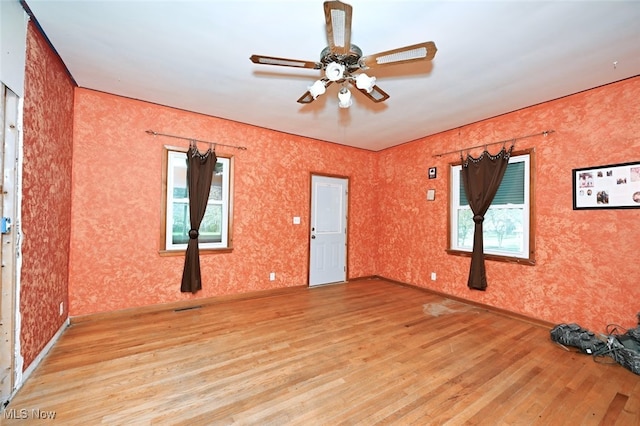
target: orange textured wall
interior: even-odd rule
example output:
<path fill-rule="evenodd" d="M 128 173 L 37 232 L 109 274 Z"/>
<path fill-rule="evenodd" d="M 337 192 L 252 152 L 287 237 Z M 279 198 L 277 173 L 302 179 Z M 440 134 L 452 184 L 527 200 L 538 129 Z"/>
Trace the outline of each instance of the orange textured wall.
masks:
<path fill-rule="evenodd" d="M 21 328 L 21 352 L 24 359 L 24 368 L 28 367 L 61 326 L 67 317 L 68 308 L 68 266 L 71 217 L 71 183 L 74 85 L 56 54 L 49 47 L 46 41 L 31 22 L 27 32 L 24 109 L 24 161 L 23 166 L 21 227 L 23 232 L 20 298 Z M 59 308 L 61 301 L 64 305 L 64 313 L 60 315 Z"/>
<path fill-rule="evenodd" d="M 312 172 L 345 176 L 350 178 L 348 270 L 349 277 L 371 276 L 376 272 L 374 253 L 378 244 L 375 236 L 377 191 L 370 177 L 375 174 L 376 153 L 302 138 L 224 120 L 83 89 L 76 89 L 74 137 L 72 230 L 70 268 L 70 293 L 71 315 L 79 315 L 182 300 L 307 284 L 310 177 Z M 189 142 L 145 134 L 150 129 L 157 132 L 247 147 L 246 152 L 219 148 L 217 152 L 235 154 L 233 235 L 235 240 L 233 253 L 201 254 L 203 290 L 195 295 L 179 293 L 184 256 L 161 257 L 158 252 L 161 221 L 161 160 L 164 145 L 187 146 Z M 301 216 L 301 225 L 292 225 L 293 216 Z M 270 271 L 276 271 L 276 281 L 269 281 Z"/>
<path fill-rule="evenodd" d="M 384 225 L 379 235 L 385 235 L 378 248 L 378 275 L 443 292 L 554 323 L 576 322 L 595 331 L 605 331 L 607 324 L 614 323 L 629 327 L 636 326 L 636 313 L 640 311 L 640 269 L 637 261 L 640 248 L 640 210 L 572 210 L 572 169 L 640 160 L 640 77 L 546 103 L 429 137 L 378 153 L 380 164 L 392 165 L 379 171 L 380 205 L 377 221 Z M 486 262 L 489 287 L 485 293 L 466 288 L 470 258 L 447 255 L 448 165 L 460 158 L 458 153 L 434 158 L 435 154 L 541 132 L 546 130 L 556 130 L 550 136 L 525 139 L 517 142 L 516 149 L 535 148 L 536 238 L 536 266 L 528 266 L 491 261 Z M 436 200 L 430 203 L 424 199 L 427 188 L 436 188 Z M 427 167 L 438 167 L 437 180 L 427 180 Z M 431 271 L 437 272 L 437 281 L 430 281 Z M 494 146 L 488 150 L 495 153 L 502 147 Z"/>
<path fill-rule="evenodd" d="M 595 330 L 603 330 L 608 323 L 634 326 L 640 292 L 636 283 L 640 277 L 634 261 L 638 248 L 639 210 L 573 211 L 572 204 L 571 169 L 640 159 L 639 77 L 494 118 L 376 153 L 329 144 L 83 89 L 76 89 L 74 148 L 72 241 L 70 275 L 71 315 L 79 315 L 165 302 L 306 284 L 308 250 L 309 178 L 311 171 L 347 176 L 351 178 L 350 209 L 349 277 L 377 275 L 442 292 L 555 323 L 574 321 Z M 536 148 L 536 263 L 535 267 L 487 261 L 489 287 L 486 292 L 471 291 L 466 288 L 469 259 L 446 254 L 448 166 L 458 155 L 433 157 L 438 153 L 544 131 L 555 130 L 550 136 L 519 140 L 517 148 Z M 178 292 L 183 257 L 159 257 L 161 146 L 182 142 L 145 135 L 145 129 L 249 147 L 246 152 L 236 152 L 235 180 L 234 253 L 203 256 L 204 290 L 195 296 Z M 425 171 L 432 166 L 438 167 L 438 178 L 429 182 Z M 426 188 L 437 189 L 436 202 L 425 201 Z M 291 225 L 292 216 L 302 216 L 302 226 Z M 277 281 L 268 282 L 268 271 L 277 271 Z M 437 271 L 438 281 L 429 281 L 430 272 Z"/>

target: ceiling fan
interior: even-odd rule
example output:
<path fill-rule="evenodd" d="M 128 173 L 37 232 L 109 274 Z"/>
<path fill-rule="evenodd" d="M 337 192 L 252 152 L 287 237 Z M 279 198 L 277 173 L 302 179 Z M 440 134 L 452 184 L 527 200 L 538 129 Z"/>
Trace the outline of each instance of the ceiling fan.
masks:
<path fill-rule="evenodd" d="M 352 6 L 338 1 L 324 1 L 324 9 L 328 46 L 322 50 L 319 62 L 299 60 L 259 55 L 253 55 L 249 58 L 253 63 L 260 64 L 324 70 L 324 76 L 308 87 L 308 90 L 296 101 L 303 104 L 311 103 L 319 96 L 325 93 L 327 87 L 335 82 L 342 85 L 338 93 L 339 107 L 348 108 L 352 102 L 348 84 L 355 85 L 356 89 L 374 102 L 383 102 L 390 96 L 376 85 L 376 78 L 359 71 L 390 65 L 419 61 L 428 61 L 433 59 L 437 50 L 434 42 L 430 41 L 381 52 L 376 54 L 363 56 L 360 48 L 351 43 Z"/>

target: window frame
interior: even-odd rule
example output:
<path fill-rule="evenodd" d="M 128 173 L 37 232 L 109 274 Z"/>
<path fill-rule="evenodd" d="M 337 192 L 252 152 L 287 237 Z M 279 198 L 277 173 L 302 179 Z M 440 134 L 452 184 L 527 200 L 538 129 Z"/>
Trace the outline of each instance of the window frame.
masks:
<path fill-rule="evenodd" d="M 489 260 L 530 265 L 535 265 L 535 169 L 535 149 L 531 148 L 512 152 L 510 159 L 524 156 L 528 156 L 528 180 L 526 178 L 527 171 L 525 169 L 525 185 L 528 181 L 528 200 L 529 213 L 528 236 L 528 248 L 526 251 L 526 257 L 512 256 L 505 254 L 493 252 L 484 252 L 484 259 Z M 467 250 L 458 247 L 454 247 L 454 240 L 453 229 L 455 225 L 455 221 L 452 215 L 459 209 L 456 203 L 454 192 L 459 188 L 454 188 L 456 181 L 454 174 L 460 167 L 463 161 L 458 161 L 449 164 L 449 196 L 447 222 L 447 237 L 448 245 L 446 251 L 449 254 L 467 257 L 471 257 L 472 249 Z"/>
<path fill-rule="evenodd" d="M 162 190 L 160 244 L 159 253 L 162 255 L 185 255 L 187 244 L 171 244 L 167 242 L 168 235 L 168 224 L 170 221 L 169 214 L 172 214 L 172 210 L 169 204 L 174 199 L 168 194 L 170 174 L 169 168 L 172 153 L 181 153 L 186 155 L 189 149 L 185 147 L 163 146 L 162 169 Z M 221 161 L 227 164 L 226 177 L 227 184 L 225 185 L 223 179 L 223 228 L 225 223 L 224 212 L 224 200 L 226 203 L 226 242 L 218 243 L 199 243 L 199 248 L 200 254 L 230 252 L 233 250 L 233 194 L 234 156 L 216 152 L 219 163 Z"/>

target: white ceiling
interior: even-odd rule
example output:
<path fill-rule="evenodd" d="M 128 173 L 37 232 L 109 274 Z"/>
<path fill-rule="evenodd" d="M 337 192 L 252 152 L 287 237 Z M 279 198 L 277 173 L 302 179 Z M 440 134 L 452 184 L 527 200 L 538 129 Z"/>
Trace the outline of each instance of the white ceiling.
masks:
<path fill-rule="evenodd" d="M 374 70 L 378 86 L 391 95 L 388 100 L 377 105 L 353 89 L 355 103 L 348 109 L 338 108 L 337 85 L 330 86 L 325 94 L 307 106 L 295 102 L 320 75 L 322 71 L 253 64 L 248 58 L 253 54 L 319 62 L 321 51 L 327 44 L 322 0 L 94 1 L 29 0 L 25 1 L 79 86 L 294 134 L 375 151 L 598 86 L 640 75 L 640 1 L 493 1 L 348 0 L 353 7 L 352 40 L 367 55 L 422 42 L 435 41 L 438 51 L 432 62 L 391 66 Z M 168 131 L 159 122 L 156 131 Z"/>

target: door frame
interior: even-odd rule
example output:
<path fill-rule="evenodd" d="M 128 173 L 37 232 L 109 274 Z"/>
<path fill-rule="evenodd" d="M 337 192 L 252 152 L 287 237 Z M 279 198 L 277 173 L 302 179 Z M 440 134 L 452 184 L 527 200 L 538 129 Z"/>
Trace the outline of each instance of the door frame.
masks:
<path fill-rule="evenodd" d="M 17 355 L 19 344 L 18 338 L 19 328 L 18 313 L 19 295 L 18 286 L 20 226 L 19 190 L 20 184 L 20 152 L 22 132 L 21 120 L 22 101 L 17 94 L 0 82 L 0 139 L 2 144 L 0 155 L 0 162 L 3 174 L 0 178 L 1 203 L 0 210 L 0 217 L 6 217 L 11 220 L 10 229 L 7 233 L 1 234 L 1 245 L 0 254 L 2 261 L 2 268 L 0 284 L 0 339 L 3 343 L 0 349 L 0 369 L 4 372 L 0 377 L 0 408 L 6 405 L 19 386 L 20 376 Z"/>
<path fill-rule="evenodd" d="M 326 284 L 311 285 L 311 232 L 312 234 L 311 228 L 313 224 L 313 209 L 312 211 L 314 193 L 313 184 L 313 177 L 315 176 L 325 178 L 332 178 L 346 180 L 345 209 L 346 209 L 345 214 L 345 246 L 344 261 L 345 267 L 343 283 L 348 281 L 349 273 L 349 238 L 350 204 L 350 187 L 351 181 L 349 176 L 344 175 L 330 174 L 319 172 L 310 172 L 309 185 L 310 190 L 309 197 L 309 216 L 307 233 L 308 237 L 307 276 L 307 286 L 312 288 L 313 287 L 321 286 Z"/>

